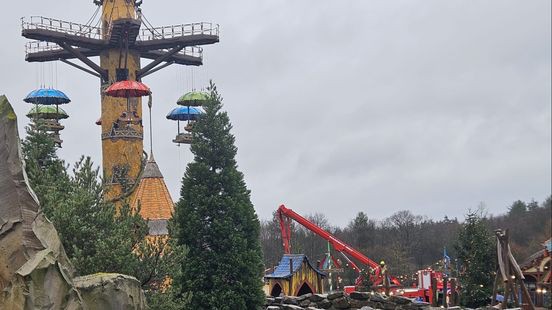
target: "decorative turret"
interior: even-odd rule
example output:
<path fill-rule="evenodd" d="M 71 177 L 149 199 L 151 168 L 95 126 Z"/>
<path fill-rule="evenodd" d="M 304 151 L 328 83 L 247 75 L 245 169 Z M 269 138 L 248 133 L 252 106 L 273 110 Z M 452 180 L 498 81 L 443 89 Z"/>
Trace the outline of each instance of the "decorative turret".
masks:
<path fill-rule="evenodd" d="M 134 193 L 131 203 L 132 208 L 137 209 L 140 205 L 140 214 L 144 219 L 148 220 L 149 234 L 151 236 L 167 235 L 168 231 L 167 224 L 174 211 L 174 204 L 166 185 L 162 174 L 157 164 L 154 159 L 153 154 L 151 154 L 145 166 L 137 188 Z"/>

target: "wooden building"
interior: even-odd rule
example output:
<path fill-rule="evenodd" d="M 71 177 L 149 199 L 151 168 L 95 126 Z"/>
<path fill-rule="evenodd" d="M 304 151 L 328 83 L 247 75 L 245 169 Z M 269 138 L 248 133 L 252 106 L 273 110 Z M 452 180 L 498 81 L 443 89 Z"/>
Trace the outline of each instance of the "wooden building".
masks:
<path fill-rule="evenodd" d="M 309 293 L 323 293 L 323 280 L 327 275 L 319 270 L 310 263 L 306 255 L 302 254 L 285 254 L 282 258 L 279 264 L 272 273 L 265 275 L 265 282 L 268 286 L 268 292 L 270 296 L 279 296 L 282 294 L 288 296 L 300 296 Z"/>
<path fill-rule="evenodd" d="M 533 254 L 524 262 L 520 266 L 525 278 L 525 282 L 535 306 L 543 306 L 550 305 L 552 302 L 552 239 L 549 239 L 543 243 L 543 248 L 539 251 Z"/>

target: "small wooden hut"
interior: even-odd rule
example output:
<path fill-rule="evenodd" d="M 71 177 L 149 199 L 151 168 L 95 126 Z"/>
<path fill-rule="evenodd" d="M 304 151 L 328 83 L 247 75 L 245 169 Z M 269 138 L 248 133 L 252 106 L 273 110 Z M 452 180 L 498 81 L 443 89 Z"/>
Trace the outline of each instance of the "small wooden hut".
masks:
<path fill-rule="evenodd" d="M 552 301 L 552 253 L 552 239 L 549 239 L 543 243 L 543 248 L 530 256 L 527 260 L 520 265 L 525 279 L 525 283 L 536 306 L 543 306 Z"/>
<path fill-rule="evenodd" d="M 300 296 L 309 293 L 323 293 L 323 280 L 327 275 L 319 270 L 310 263 L 306 255 L 302 254 L 285 254 L 277 266 L 272 273 L 265 275 L 265 282 L 268 283 L 268 291 L 270 295 L 276 297 L 282 294 L 288 296 Z"/>

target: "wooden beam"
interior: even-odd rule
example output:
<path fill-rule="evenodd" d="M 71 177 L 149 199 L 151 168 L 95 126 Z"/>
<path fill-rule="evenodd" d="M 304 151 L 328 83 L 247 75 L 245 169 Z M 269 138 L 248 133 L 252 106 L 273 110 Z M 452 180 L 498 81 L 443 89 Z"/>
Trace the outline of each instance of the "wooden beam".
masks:
<path fill-rule="evenodd" d="M 81 66 L 71 62 L 65 59 L 61 59 L 60 57 L 59 61 L 60 61 L 74 67 L 90 74 L 99 78 L 101 78 L 100 74 L 97 73 L 91 70 L 85 68 Z"/>
<path fill-rule="evenodd" d="M 158 71 L 166 67 L 175 63 L 175 61 L 169 61 L 162 65 L 156 67 L 142 74 L 137 73 L 136 78 L 137 80 L 149 75 Z"/>
<path fill-rule="evenodd" d="M 74 48 L 63 42 L 55 42 L 70 53 L 72 54 L 99 74 L 103 80 L 107 81 L 108 79 L 108 75 L 107 70 L 103 69 L 84 55 L 79 51 Z"/>
<path fill-rule="evenodd" d="M 137 76 L 142 76 L 147 72 L 155 67 L 159 64 L 180 51 L 185 47 L 183 46 L 178 46 L 166 52 L 162 55 L 140 70 L 138 71 Z"/>

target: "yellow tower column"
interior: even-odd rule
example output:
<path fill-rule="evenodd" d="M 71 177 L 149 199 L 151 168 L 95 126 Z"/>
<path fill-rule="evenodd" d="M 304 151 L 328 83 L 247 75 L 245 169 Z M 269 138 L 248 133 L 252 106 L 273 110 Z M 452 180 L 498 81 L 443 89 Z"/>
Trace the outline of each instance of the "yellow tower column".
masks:
<path fill-rule="evenodd" d="M 102 84 L 101 91 L 102 153 L 104 177 L 108 184 L 106 196 L 106 200 L 114 200 L 122 195 L 122 183 L 131 186 L 136 182 L 141 169 L 143 154 L 143 128 L 141 124 L 130 126 L 135 132 L 131 135 L 114 135 L 114 125 L 122 114 L 127 110 L 127 98 L 116 98 L 105 95 L 105 89 L 116 81 L 116 69 L 125 67 L 129 70 L 128 80 L 136 80 L 136 71 L 140 69 L 140 56 L 137 52 L 129 51 L 125 62 L 126 51 L 124 46 L 121 48 L 117 47 L 104 50 L 100 55 L 100 67 L 108 71 L 109 81 Z M 108 38 L 113 22 L 123 19 L 136 19 L 136 14 L 134 6 L 134 0 L 105 0 L 103 4 L 102 23 L 103 36 Z M 141 98 L 130 98 L 131 104 L 131 110 L 136 110 L 138 117 L 142 118 L 142 109 Z"/>

